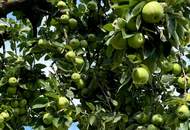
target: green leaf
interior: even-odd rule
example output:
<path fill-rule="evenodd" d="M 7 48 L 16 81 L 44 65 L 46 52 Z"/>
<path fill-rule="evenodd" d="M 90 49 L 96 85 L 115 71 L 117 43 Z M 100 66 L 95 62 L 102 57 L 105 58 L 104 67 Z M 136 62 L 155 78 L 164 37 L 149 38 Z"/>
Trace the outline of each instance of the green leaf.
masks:
<path fill-rule="evenodd" d="M 95 111 L 95 107 L 92 103 L 88 102 L 86 102 L 86 105 L 93 111 Z"/>
<path fill-rule="evenodd" d="M 167 27 L 168 33 L 170 39 L 171 37 L 172 36 L 176 29 L 177 23 L 174 17 L 171 15 L 166 14 L 166 16 Z"/>
<path fill-rule="evenodd" d="M 81 107 L 77 106 L 75 107 L 76 111 L 76 116 L 82 112 L 82 111 Z"/>
<path fill-rule="evenodd" d="M 132 9 L 132 10 L 130 14 L 131 14 L 131 17 L 135 17 L 136 16 L 140 13 L 141 13 L 142 9 L 146 3 L 147 2 L 143 1 L 139 3 Z"/>
<path fill-rule="evenodd" d="M 121 30 L 123 38 L 126 39 L 130 38 L 131 37 L 135 35 L 133 34 L 127 34 L 125 30 L 126 29 L 123 29 Z"/>
<path fill-rule="evenodd" d="M 46 66 L 46 65 L 38 63 L 39 64 L 35 64 L 34 67 L 35 69 L 40 70 L 45 68 Z"/>
<path fill-rule="evenodd" d="M 93 116 L 90 116 L 89 120 L 89 124 L 92 125 L 93 125 L 96 119 L 96 116 L 92 115 Z"/>
<path fill-rule="evenodd" d="M 70 98 L 74 98 L 74 93 L 70 90 L 66 90 L 66 96 Z"/>
<path fill-rule="evenodd" d="M 38 109 L 43 108 L 47 106 L 47 104 L 36 104 L 32 106 L 32 109 Z"/>
<path fill-rule="evenodd" d="M 113 31 L 114 27 L 113 29 L 112 23 L 109 23 L 103 26 L 103 28 L 104 30 L 109 31 Z"/>
<path fill-rule="evenodd" d="M 112 54 L 113 54 L 114 48 L 110 45 L 109 45 L 106 50 L 106 56 L 109 58 L 111 58 Z"/>
<path fill-rule="evenodd" d="M 121 118 L 121 115 L 119 115 L 115 117 L 113 121 L 113 123 L 116 123 L 121 120 L 122 116 Z"/>
<path fill-rule="evenodd" d="M 53 118 L 52 125 L 53 123 L 53 127 L 54 125 L 57 129 L 58 128 L 60 124 L 59 123 L 59 118 Z"/>
<path fill-rule="evenodd" d="M 45 97 L 42 95 L 40 96 L 35 99 L 34 100 L 32 104 L 45 104 L 49 102 L 47 101 L 49 101 L 47 97 Z"/>

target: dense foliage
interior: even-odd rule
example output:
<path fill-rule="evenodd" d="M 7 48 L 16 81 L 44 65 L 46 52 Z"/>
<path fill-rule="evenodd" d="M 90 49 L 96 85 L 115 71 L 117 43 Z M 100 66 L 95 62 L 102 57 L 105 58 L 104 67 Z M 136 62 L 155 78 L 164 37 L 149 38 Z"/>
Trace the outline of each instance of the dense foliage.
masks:
<path fill-rule="evenodd" d="M 41 26 L 38 27 L 38 34 L 35 38 L 34 24 L 24 16 L 23 12 L 15 10 L 13 13 L 18 19 L 1 18 L 0 27 L 1 38 L 0 42 L 3 51 L 0 56 L 0 130 L 21 130 L 24 124 L 31 126 L 36 130 L 67 130 L 70 126 L 72 122 L 79 122 L 79 129 L 84 130 L 173 130 L 179 129 L 184 130 L 189 129 L 189 124 L 190 112 L 189 108 L 190 96 L 189 92 L 190 84 L 190 72 L 189 65 L 190 51 L 189 47 L 190 39 L 190 0 L 160 0 L 156 1 L 146 0 L 82 0 L 78 1 L 70 0 L 61 1 L 57 0 L 48 0 L 53 6 L 52 12 L 43 18 Z M 47 64 L 43 64 L 42 60 L 51 61 L 51 71 L 48 75 L 43 71 Z M 73 99 L 80 99 L 80 104 L 76 106 Z M 6 46 L 10 41 L 11 49 L 9 52 Z"/>

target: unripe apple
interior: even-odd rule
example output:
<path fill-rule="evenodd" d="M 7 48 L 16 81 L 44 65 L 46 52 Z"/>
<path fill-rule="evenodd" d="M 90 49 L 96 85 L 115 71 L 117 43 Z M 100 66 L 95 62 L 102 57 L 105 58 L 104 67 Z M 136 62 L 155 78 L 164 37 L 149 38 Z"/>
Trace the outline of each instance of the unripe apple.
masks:
<path fill-rule="evenodd" d="M 83 80 L 84 79 L 79 79 L 76 83 L 76 84 L 79 89 L 83 88 L 85 84 Z"/>
<path fill-rule="evenodd" d="M 59 109 L 61 109 L 65 108 L 69 105 L 69 101 L 66 97 L 62 97 L 62 96 L 58 98 L 57 105 Z"/>
<path fill-rule="evenodd" d="M 43 123 L 47 125 L 50 125 L 51 124 L 53 120 L 53 116 L 49 113 L 45 113 L 43 116 Z"/>
<path fill-rule="evenodd" d="M 185 84 L 186 80 L 185 77 L 179 77 L 177 80 L 178 86 L 183 89 L 185 88 Z"/>
<path fill-rule="evenodd" d="M 142 12 L 142 16 L 144 21 L 148 23 L 156 23 L 160 22 L 164 15 L 164 10 L 162 6 L 159 2 L 155 1 L 152 1 L 148 3 L 143 7 Z"/>
<path fill-rule="evenodd" d="M 22 99 L 19 103 L 20 108 L 21 107 L 25 107 L 27 104 L 27 100 L 26 99 Z"/>
<path fill-rule="evenodd" d="M 162 62 L 161 67 L 162 71 L 165 73 L 172 71 L 173 67 L 173 64 L 170 62 L 165 60 L 165 61 Z"/>
<path fill-rule="evenodd" d="M 136 33 L 135 35 L 127 39 L 128 43 L 128 45 L 132 48 L 137 49 L 143 46 L 145 41 L 144 37 L 142 33 Z"/>
<path fill-rule="evenodd" d="M 69 26 L 71 29 L 75 29 L 77 26 L 78 25 L 78 21 L 76 19 L 72 18 L 70 19 L 69 20 Z"/>
<path fill-rule="evenodd" d="M 138 84 L 146 84 L 148 82 L 149 78 L 149 73 L 145 68 L 141 67 L 136 67 L 138 68 L 134 68 L 132 74 L 133 83 Z"/>
<path fill-rule="evenodd" d="M 156 114 L 152 116 L 152 120 L 151 120 L 154 125 L 159 126 L 163 125 L 164 124 L 164 120 L 162 116 L 163 115 L 157 114 Z"/>
<path fill-rule="evenodd" d="M 74 49 L 79 47 L 80 45 L 80 41 L 78 39 L 74 38 L 70 40 L 69 45 Z"/>
<path fill-rule="evenodd" d="M 150 123 L 147 127 L 147 130 L 159 130 L 155 125 L 151 124 Z"/>
<path fill-rule="evenodd" d="M 39 39 L 38 42 L 38 46 L 41 48 L 46 47 L 47 44 L 45 43 L 48 42 L 44 39 Z"/>
<path fill-rule="evenodd" d="M 10 77 L 8 81 L 9 85 L 12 86 L 16 86 L 18 83 L 17 79 L 14 77 Z"/>
<path fill-rule="evenodd" d="M 8 87 L 7 90 L 8 95 L 12 95 L 16 94 L 17 90 L 17 88 L 15 87 Z"/>
<path fill-rule="evenodd" d="M 69 16 L 65 14 L 63 14 L 60 18 L 60 19 L 63 24 L 67 24 L 69 21 Z"/>
<path fill-rule="evenodd" d="M 179 75 L 181 73 L 182 69 L 181 65 L 177 63 L 174 63 L 173 66 L 172 73 L 176 75 Z"/>
<path fill-rule="evenodd" d="M 190 86 L 190 77 L 186 76 L 188 77 L 184 77 L 180 76 L 182 77 L 178 77 L 177 82 L 179 87 L 183 89 L 184 89 L 186 88 L 184 87 L 189 88 Z M 186 85 L 187 86 L 185 86 L 185 85 Z"/>
<path fill-rule="evenodd" d="M 146 127 L 144 126 L 136 126 L 138 127 L 134 130 L 146 130 Z"/>
<path fill-rule="evenodd" d="M 66 3 L 64 1 L 60 1 L 57 3 L 57 7 L 60 9 L 66 9 L 67 7 Z"/>
<path fill-rule="evenodd" d="M 140 124 L 144 124 L 148 122 L 148 115 L 144 113 L 140 113 L 135 116 L 135 120 Z"/>
<path fill-rule="evenodd" d="M 87 3 L 87 8 L 90 10 L 95 11 L 97 8 L 97 3 L 94 1 L 92 0 Z"/>
<path fill-rule="evenodd" d="M 19 106 L 19 102 L 16 100 L 17 101 L 12 101 L 11 104 L 12 107 L 15 108 Z"/>
<path fill-rule="evenodd" d="M 80 41 L 81 47 L 87 48 L 88 44 L 89 43 L 85 40 L 82 40 Z"/>
<path fill-rule="evenodd" d="M 76 55 L 75 52 L 71 51 L 69 51 L 65 54 L 65 58 L 69 61 L 73 61 Z"/>
<path fill-rule="evenodd" d="M 133 19 L 130 19 L 126 25 L 127 29 L 131 31 L 137 31 L 136 22 L 136 18 L 131 18 Z"/>
<path fill-rule="evenodd" d="M 71 79 L 76 82 L 80 80 L 81 79 L 81 75 L 78 73 L 74 73 L 71 75 Z"/>
<path fill-rule="evenodd" d="M 88 34 L 87 39 L 89 42 L 95 42 L 96 40 L 96 35 L 94 34 Z"/>
<path fill-rule="evenodd" d="M 75 59 L 75 63 L 78 65 L 83 65 L 84 63 L 84 61 L 82 57 L 76 57 Z"/>
<path fill-rule="evenodd" d="M 5 120 L 7 121 L 10 117 L 9 113 L 6 111 L 2 112 L 1 111 L 0 116 L 2 116 L 4 119 Z"/>
<path fill-rule="evenodd" d="M 20 109 L 18 108 L 14 108 L 14 112 L 13 112 L 15 116 L 18 116 L 20 113 Z"/>
<path fill-rule="evenodd" d="M 176 113 L 179 119 L 185 121 L 183 120 L 187 120 L 190 116 L 190 111 L 187 105 L 182 105 L 177 108 Z"/>

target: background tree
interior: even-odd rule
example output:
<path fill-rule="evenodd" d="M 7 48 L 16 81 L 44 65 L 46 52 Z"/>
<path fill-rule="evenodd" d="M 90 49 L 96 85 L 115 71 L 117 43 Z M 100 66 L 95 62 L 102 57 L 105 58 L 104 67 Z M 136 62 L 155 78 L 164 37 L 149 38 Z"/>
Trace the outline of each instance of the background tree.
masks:
<path fill-rule="evenodd" d="M 154 130 L 174 130 L 180 127 L 184 130 L 189 128 L 189 119 L 190 115 L 189 106 L 190 96 L 188 92 L 190 86 L 189 69 L 189 50 L 188 46 L 190 37 L 190 2 L 187 0 L 159 0 L 157 1 L 145 0 L 79 0 L 81 1 L 69 0 L 62 1 L 56 0 L 25 0 L 5 1 L 0 2 L 1 18 L 2 22 L 0 23 L 1 43 L 3 51 L 0 55 L 1 68 L 0 73 L 1 80 L 0 81 L 0 129 L 11 130 L 23 129 L 23 125 L 28 125 L 37 130 L 61 130 L 68 129 L 72 122 L 77 121 L 81 130 Z M 47 65 L 37 62 L 42 58 L 53 61 L 51 66 L 53 70 L 49 75 L 45 75 L 43 70 Z M 18 19 L 15 21 L 11 19 L 5 18 L 6 14 L 12 12 Z M 7 51 L 5 45 L 6 41 L 11 42 L 11 51 Z M 80 105 L 75 106 L 72 99 L 80 99 Z M 46 19 L 42 22 L 43 17 Z"/>

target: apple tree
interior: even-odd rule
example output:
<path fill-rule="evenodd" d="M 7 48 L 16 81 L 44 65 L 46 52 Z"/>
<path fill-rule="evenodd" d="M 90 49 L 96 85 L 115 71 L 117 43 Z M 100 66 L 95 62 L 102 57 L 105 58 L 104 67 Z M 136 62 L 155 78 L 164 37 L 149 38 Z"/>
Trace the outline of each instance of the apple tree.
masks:
<path fill-rule="evenodd" d="M 31 127 L 36 130 L 67 130 L 73 122 L 79 122 L 78 127 L 82 130 L 183 130 L 190 129 L 189 125 L 190 113 L 190 96 L 189 92 L 190 84 L 190 63 L 189 65 L 190 51 L 189 47 L 190 39 L 190 0 L 63 0 L 65 1 L 57 0 L 2 0 L 0 3 L 0 45 L 1 49 L 0 56 L 0 130 L 21 130 L 26 125 Z M 11 12 L 16 18 L 16 20 L 5 16 Z M 51 70 L 47 75 L 46 66 L 50 66 Z M 81 100 L 78 105 L 75 101 L 76 99 Z M 42 62 L 48 60 L 48 64 Z"/>

